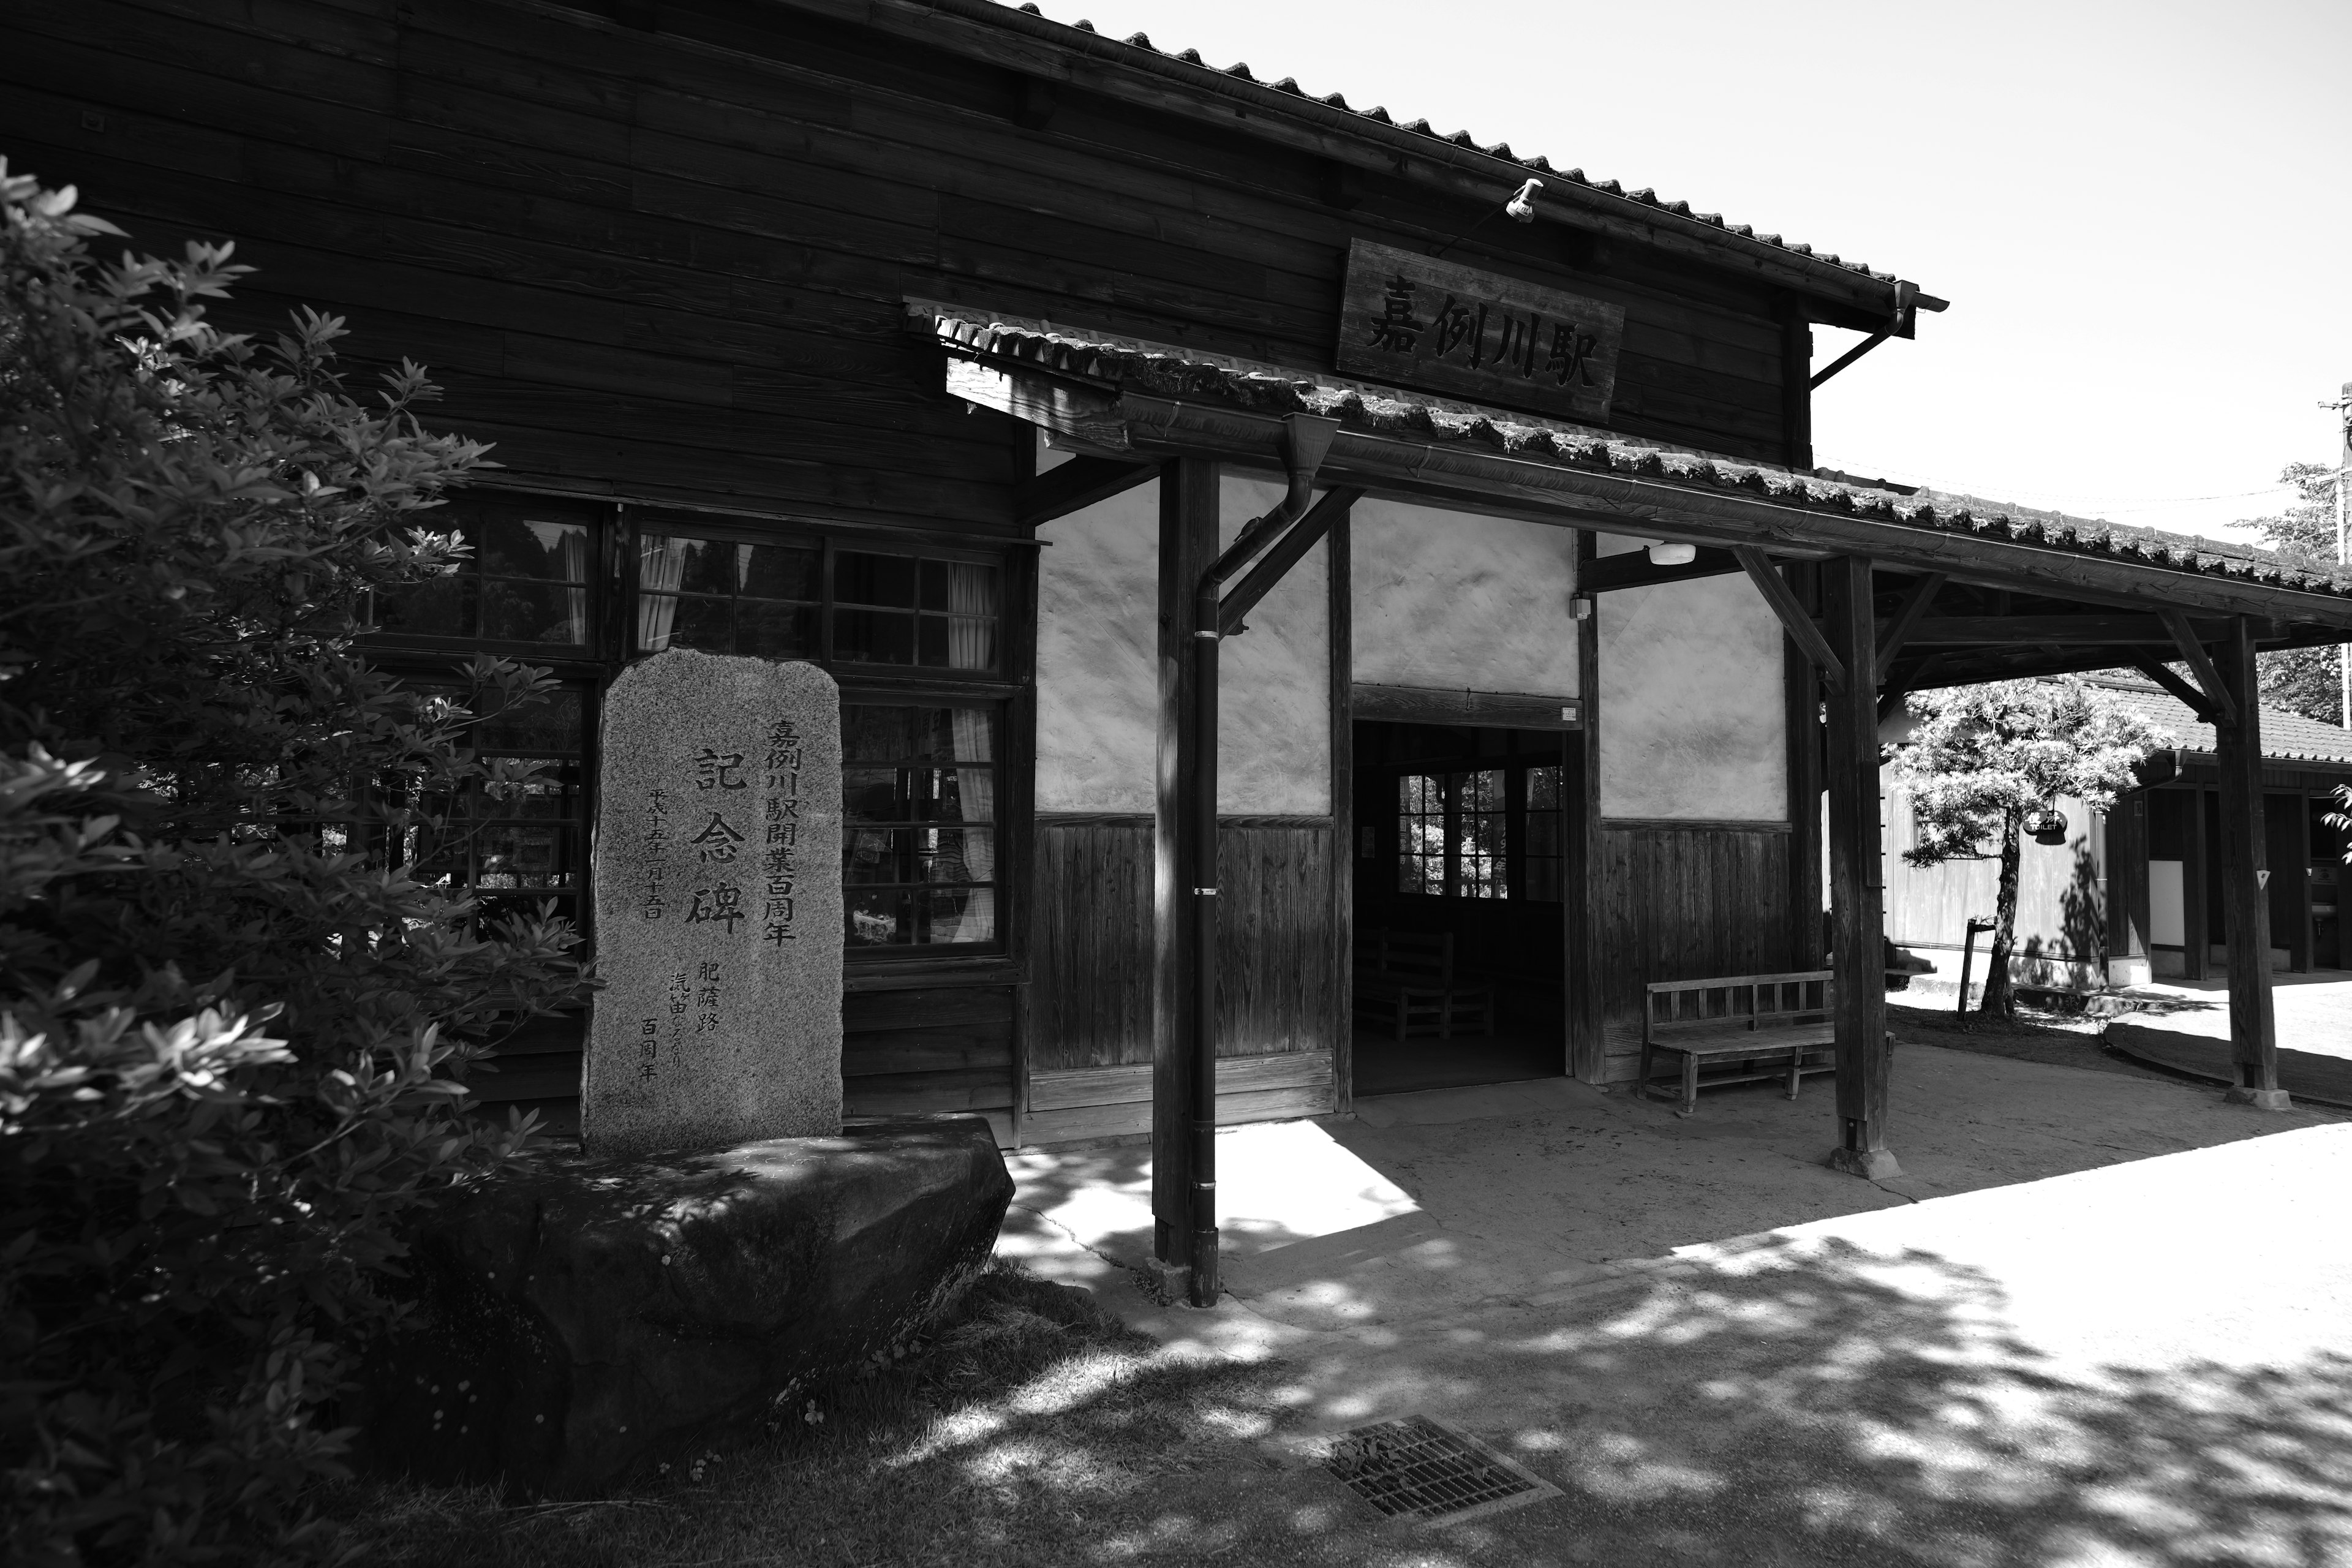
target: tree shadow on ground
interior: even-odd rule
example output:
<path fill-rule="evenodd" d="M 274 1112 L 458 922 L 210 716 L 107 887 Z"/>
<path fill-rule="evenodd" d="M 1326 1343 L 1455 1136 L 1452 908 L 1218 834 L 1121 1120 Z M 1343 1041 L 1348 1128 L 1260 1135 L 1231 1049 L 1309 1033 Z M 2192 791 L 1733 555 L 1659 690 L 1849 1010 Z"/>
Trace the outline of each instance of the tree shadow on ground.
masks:
<path fill-rule="evenodd" d="M 630 1505 L 512 1510 L 480 1494 L 379 1494 L 362 1532 L 384 1560 L 419 1563 L 608 1564 L 1114 1563 L 1181 1558 L 1253 1563 L 1925 1564 L 1928 1566 L 2352 1563 L 2352 1361 L 2333 1352 L 2271 1367 L 2058 1356 L 2020 1337 L 1996 1280 L 1926 1252 L 1879 1256 L 1832 1240 L 1674 1267 L 1560 1302 L 1369 1336 L 1302 1336 L 1282 1358 L 1250 1364 L 1176 1363 L 1042 1281 L 1001 1293 L 981 1311 L 1003 1343 L 909 1378 L 861 1417 L 852 1399 L 836 1404 L 832 1423 L 724 1459 L 699 1486 L 658 1485 Z M 1560 1498 L 1454 1527 L 1376 1522 L 1314 1461 L 1319 1440 L 1349 1421 L 1412 1404 L 1454 1420 L 1563 1489 Z"/>

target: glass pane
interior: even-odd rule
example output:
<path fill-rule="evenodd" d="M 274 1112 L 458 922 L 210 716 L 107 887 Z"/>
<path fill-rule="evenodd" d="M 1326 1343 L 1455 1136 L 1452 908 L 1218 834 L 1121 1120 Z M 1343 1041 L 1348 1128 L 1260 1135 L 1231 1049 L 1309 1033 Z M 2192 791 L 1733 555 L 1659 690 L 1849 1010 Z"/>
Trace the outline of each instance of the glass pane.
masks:
<path fill-rule="evenodd" d="M 1530 811 L 1557 809 L 1559 805 L 1559 786 L 1560 768 L 1555 765 L 1529 769 L 1528 776 L 1528 804 Z"/>
<path fill-rule="evenodd" d="M 845 762 L 872 762 L 927 759 L 933 753 L 919 737 L 919 721 L 928 717 L 928 711 L 908 706 L 845 705 L 842 719 L 842 744 Z"/>
<path fill-rule="evenodd" d="M 756 543 L 739 547 L 740 593 L 748 597 L 815 602 L 819 597 L 819 553 L 815 550 Z"/>
<path fill-rule="evenodd" d="M 844 661 L 910 666 L 915 660 L 915 615 L 837 608 L 835 618 L 835 656 Z"/>
<path fill-rule="evenodd" d="M 971 616 L 955 616 L 947 621 L 948 668 L 972 670 L 993 670 L 997 665 L 997 623 L 993 618 Z"/>
<path fill-rule="evenodd" d="M 379 592 L 375 601 L 375 620 L 378 630 L 422 637 L 468 637 L 475 635 L 478 586 L 471 574 L 437 577 Z"/>
<path fill-rule="evenodd" d="M 950 828 L 858 829 L 851 832 L 845 858 L 844 879 L 851 884 L 987 882 L 992 880 L 995 867 L 992 833 Z"/>
<path fill-rule="evenodd" d="M 917 602 L 917 561 L 908 557 L 843 551 L 836 554 L 835 586 L 837 603 L 915 608 Z"/>
<path fill-rule="evenodd" d="M 727 599 L 683 597 L 676 600 L 676 611 L 669 632 L 669 646 L 689 647 L 718 653 L 733 653 L 734 604 Z"/>
<path fill-rule="evenodd" d="M 1464 897 L 1499 898 L 1506 894 L 1505 850 L 1506 847 L 1505 774 L 1500 771 L 1486 771 L 1458 776 L 1458 858 L 1460 889 Z"/>
<path fill-rule="evenodd" d="M 683 545 L 682 574 L 676 585 L 687 592 L 731 596 L 736 591 L 738 580 L 737 561 L 739 551 L 748 551 L 750 546 L 712 540 L 674 535 L 666 537 L 674 545 Z M 665 582 L 647 584 L 657 587 L 672 586 Z"/>
<path fill-rule="evenodd" d="M 925 616 L 919 620 L 918 627 L 918 662 L 927 668 L 943 668 L 949 667 L 949 622 L 937 616 Z"/>
<path fill-rule="evenodd" d="M 583 692 L 575 687 L 551 691 L 540 700 L 486 718 L 476 727 L 475 744 L 485 752 L 577 753 L 582 744 Z"/>
<path fill-rule="evenodd" d="M 993 941 L 995 896 L 991 889 L 969 889 L 951 891 L 939 890 L 915 895 L 922 917 L 923 940 L 931 943 L 977 942 Z"/>
<path fill-rule="evenodd" d="M 743 654 L 773 658 L 816 657 L 821 615 L 815 606 L 761 603 L 747 600 L 740 605 L 736 650 Z"/>
<path fill-rule="evenodd" d="M 910 899 L 905 892 L 851 890 L 845 896 L 846 940 L 850 945 L 874 945 L 901 943 L 912 941 Z"/>
<path fill-rule="evenodd" d="M 517 513 L 493 512 L 476 518 L 467 531 L 474 542 L 479 570 L 486 575 L 524 577 L 552 583 L 578 584 L 586 582 L 589 531 L 585 524 L 535 519 Z"/>
<path fill-rule="evenodd" d="M 1528 862 L 1528 898 L 1540 901 L 1560 901 L 1560 862 L 1555 858 L 1531 858 Z"/>
<path fill-rule="evenodd" d="M 945 562 L 925 561 L 920 563 L 920 608 L 932 611 L 944 611 L 950 608 L 949 596 L 950 565 Z"/>
<path fill-rule="evenodd" d="M 587 590 L 533 581 L 493 577 L 485 581 L 481 589 L 481 636 L 487 639 L 532 642 L 562 646 L 581 646 L 587 641 Z"/>

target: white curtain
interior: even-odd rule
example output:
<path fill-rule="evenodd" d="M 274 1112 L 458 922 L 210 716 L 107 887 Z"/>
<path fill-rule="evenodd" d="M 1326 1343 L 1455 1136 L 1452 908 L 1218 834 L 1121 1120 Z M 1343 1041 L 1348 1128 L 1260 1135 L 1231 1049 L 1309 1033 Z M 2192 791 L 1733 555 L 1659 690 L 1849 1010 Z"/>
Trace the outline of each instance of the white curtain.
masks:
<path fill-rule="evenodd" d="M 658 652 L 667 647 L 677 605 L 676 593 L 682 582 L 688 551 L 692 540 L 649 532 L 642 537 L 640 546 L 637 621 L 637 649 L 641 652 Z"/>
<path fill-rule="evenodd" d="M 953 563 L 950 569 L 950 668 L 982 671 L 993 667 L 997 604 L 993 567 Z M 993 805 L 994 775 L 992 766 L 957 768 L 961 816 L 968 826 L 964 836 L 964 864 L 969 879 L 992 882 L 994 870 Z M 952 718 L 956 758 L 961 762 L 992 763 L 992 713 L 985 709 L 957 709 Z M 986 942 L 995 938 L 995 895 L 993 888 L 971 889 L 962 912 L 947 942 Z"/>
<path fill-rule="evenodd" d="M 563 581 L 577 585 L 566 588 L 563 643 L 583 646 L 588 640 L 586 581 L 588 576 L 587 564 L 588 531 L 584 527 L 564 525 L 557 542 L 557 563 Z"/>

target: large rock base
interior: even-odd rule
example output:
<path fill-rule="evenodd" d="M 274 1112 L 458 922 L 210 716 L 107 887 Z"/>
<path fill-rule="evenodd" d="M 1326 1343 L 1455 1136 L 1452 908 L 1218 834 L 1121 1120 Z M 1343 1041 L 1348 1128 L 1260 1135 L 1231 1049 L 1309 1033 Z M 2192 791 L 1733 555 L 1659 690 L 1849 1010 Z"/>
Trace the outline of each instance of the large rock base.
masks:
<path fill-rule="evenodd" d="M 841 1377 L 919 1329 L 988 1258 L 1013 1188 L 984 1120 L 956 1118 L 878 1124 L 824 1138 L 780 1139 L 670 1159 L 572 1160 L 468 1196 L 441 1211 L 416 1244 L 411 1269 L 416 1311 L 372 1361 L 359 1408 L 362 1460 L 371 1468 L 438 1483 L 498 1482 L 520 1496 L 592 1496 L 655 1463 L 755 1433 L 806 1392 Z"/>

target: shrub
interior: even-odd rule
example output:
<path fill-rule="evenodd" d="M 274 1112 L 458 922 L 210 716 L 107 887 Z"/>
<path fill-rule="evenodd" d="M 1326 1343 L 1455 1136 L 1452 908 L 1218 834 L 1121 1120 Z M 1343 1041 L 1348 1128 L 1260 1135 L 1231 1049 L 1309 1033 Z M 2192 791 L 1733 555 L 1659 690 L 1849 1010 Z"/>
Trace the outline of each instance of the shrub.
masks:
<path fill-rule="evenodd" d="M 423 430 L 413 413 L 435 390 L 413 363 L 388 374 L 371 407 L 348 392 L 334 359 L 341 321 L 305 310 L 270 344 L 216 330 L 204 312 L 244 272 L 226 246 L 190 245 L 183 260 L 95 261 L 89 238 L 121 232 L 0 163 L 0 1558 L 26 1564 L 273 1561 L 320 1548 L 303 1493 L 339 1467 L 331 1405 L 354 1354 L 393 1317 L 403 1215 L 530 1154 L 534 1128 L 467 1118 L 465 1072 L 503 1027 L 579 997 L 572 930 L 547 911 L 498 921 L 414 868 L 462 835 L 480 804 L 548 787 L 530 763 L 479 761 L 466 744 L 470 723 L 539 700 L 541 672 L 481 658 L 436 691 L 403 689 L 354 651 L 371 595 L 453 569 L 466 545 L 426 523 L 442 492 L 484 462 L 481 446 Z"/>

